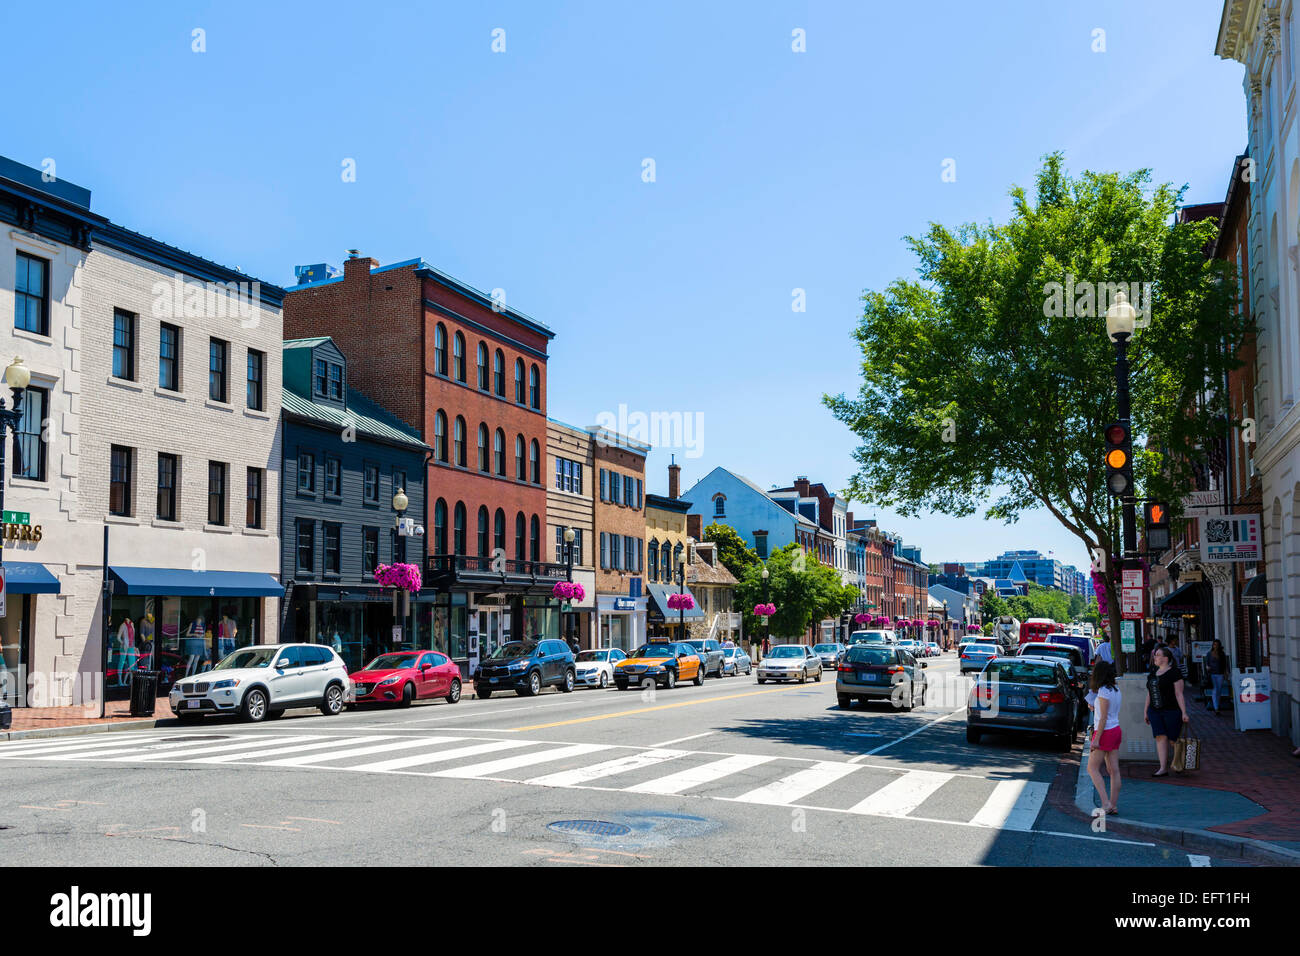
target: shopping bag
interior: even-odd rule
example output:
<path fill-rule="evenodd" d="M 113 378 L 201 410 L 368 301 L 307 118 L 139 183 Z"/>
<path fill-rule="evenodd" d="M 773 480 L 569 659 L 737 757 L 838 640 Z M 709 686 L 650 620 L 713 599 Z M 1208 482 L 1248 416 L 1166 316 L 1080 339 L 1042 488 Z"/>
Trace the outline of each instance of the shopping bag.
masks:
<path fill-rule="evenodd" d="M 1186 767 L 1186 755 L 1187 741 L 1185 737 L 1181 737 L 1175 742 L 1174 746 L 1171 764 L 1171 768 L 1174 772 L 1179 773 L 1184 771 Z"/>
<path fill-rule="evenodd" d="M 1198 770 L 1200 765 L 1201 741 L 1197 738 L 1188 738 L 1180 739 L 1179 743 L 1183 744 L 1184 756 L 1184 765 L 1182 769 L 1191 771 Z"/>

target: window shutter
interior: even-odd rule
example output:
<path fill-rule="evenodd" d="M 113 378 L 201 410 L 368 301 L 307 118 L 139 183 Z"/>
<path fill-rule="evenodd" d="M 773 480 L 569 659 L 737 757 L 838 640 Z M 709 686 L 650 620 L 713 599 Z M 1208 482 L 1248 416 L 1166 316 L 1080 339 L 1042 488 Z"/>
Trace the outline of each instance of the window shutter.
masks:
<path fill-rule="evenodd" d="M 607 501 L 607 473 L 605 469 L 600 469 L 600 501 Z"/>
<path fill-rule="evenodd" d="M 644 540 L 639 538 L 637 540 L 637 572 L 642 573 L 644 569 Z"/>
<path fill-rule="evenodd" d="M 603 570 L 608 567 L 607 558 L 607 533 L 601 531 L 600 538 L 600 566 Z"/>
<path fill-rule="evenodd" d="M 619 535 L 610 533 L 610 568 L 617 571 L 621 566 L 620 553 L 621 541 Z"/>

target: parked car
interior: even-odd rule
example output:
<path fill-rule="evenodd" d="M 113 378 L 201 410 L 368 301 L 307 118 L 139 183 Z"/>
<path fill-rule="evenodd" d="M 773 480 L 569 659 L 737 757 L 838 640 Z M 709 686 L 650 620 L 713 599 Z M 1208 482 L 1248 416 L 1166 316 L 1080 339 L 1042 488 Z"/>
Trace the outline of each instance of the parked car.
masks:
<path fill-rule="evenodd" d="M 1002 650 L 995 644 L 981 642 L 966 645 L 960 653 L 959 662 L 960 672 L 964 674 L 971 670 L 981 671 L 989 661 L 1003 655 Z"/>
<path fill-rule="evenodd" d="M 916 705 L 923 706 L 927 687 L 925 671 L 927 665 L 902 647 L 864 643 L 850 647 L 837 667 L 836 676 L 836 691 L 839 708 L 848 709 L 854 699 L 864 703 L 870 700 L 890 700 L 895 708 L 910 710 Z"/>
<path fill-rule="evenodd" d="M 846 649 L 845 645 L 835 642 L 818 644 L 813 646 L 813 651 L 821 660 L 824 666 L 829 668 L 835 666 Z"/>
<path fill-rule="evenodd" d="M 1043 639 L 1043 643 L 1056 644 L 1064 644 L 1076 647 L 1080 652 L 1083 665 L 1091 667 L 1095 653 L 1095 641 L 1081 634 L 1067 633 L 1050 633 Z"/>
<path fill-rule="evenodd" d="M 640 686 L 647 681 L 653 681 L 656 685 L 671 689 L 681 680 L 691 680 L 697 685 L 703 685 L 705 675 L 704 662 L 693 647 L 688 644 L 663 641 L 654 641 L 641 646 L 614 666 L 614 681 L 619 690 L 625 690 L 630 686 Z"/>
<path fill-rule="evenodd" d="M 360 703 L 392 703 L 408 707 L 417 699 L 445 698 L 449 704 L 459 702 L 462 692 L 460 667 L 440 652 L 411 650 L 387 653 L 376 658 L 360 670 L 348 675 L 354 686 L 354 701 L 347 705 L 350 710 Z"/>
<path fill-rule="evenodd" d="M 724 676 L 723 669 L 723 650 L 720 642 L 712 639 L 701 639 L 682 642 L 693 648 L 705 662 L 705 670 L 706 676 L 711 675 L 718 677 Z"/>
<path fill-rule="evenodd" d="M 520 696 L 535 696 L 548 686 L 556 686 L 565 693 L 572 692 L 576 685 L 576 671 L 573 653 L 565 642 L 558 640 L 515 640 L 503 644 L 483 662 L 474 676 L 475 694 L 486 700 L 496 691 L 513 690 Z"/>
<path fill-rule="evenodd" d="M 727 672 L 734 675 L 744 674 L 749 675 L 753 669 L 753 665 L 749 656 L 743 649 L 734 646 L 725 650 L 724 667 Z"/>
<path fill-rule="evenodd" d="M 1081 705 L 1080 720 L 1086 720 L 1087 715 L 1086 698 L 1091 669 L 1084 661 L 1082 653 L 1079 648 L 1071 644 L 1057 642 L 1053 643 L 1027 643 L 1019 648 L 1017 656 L 1024 657 L 1035 657 L 1062 661 L 1070 671 L 1070 676 Z"/>
<path fill-rule="evenodd" d="M 348 672 L 341 658 L 329 646 L 304 644 L 251 645 L 234 651 L 205 673 L 178 681 L 170 688 L 169 701 L 172 710 L 181 721 L 191 721 L 210 714 L 238 714 L 245 720 L 254 722 L 280 717 L 288 707 L 317 706 L 325 715 L 336 715 L 342 712 L 351 691 Z"/>
<path fill-rule="evenodd" d="M 617 662 L 627 657 L 626 653 L 620 649 L 613 648 L 580 651 L 575 657 L 575 676 L 577 686 L 597 686 L 605 689 L 613 680 L 613 670 Z"/>
<path fill-rule="evenodd" d="M 897 642 L 897 646 L 915 655 L 919 655 L 923 654 L 924 642 L 914 639 L 905 639 Z"/>
<path fill-rule="evenodd" d="M 762 684 L 769 680 L 778 681 L 796 680 L 802 684 L 811 677 L 820 683 L 824 667 L 821 660 L 808 645 L 792 644 L 775 646 L 770 654 L 759 663 L 757 671 L 757 683 Z"/>
<path fill-rule="evenodd" d="M 941 656 L 943 652 L 942 647 L 936 642 L 928 642 L 927 646 L 930 652 L 928 656 L 934 657 Z"/>
<path fill-rule="evenodd" d="M 986 733 L 1051 735 L 1060 750 L 1068 750 L 1072 745 L 1079 725 L 1077 696 L 1067 666 L 1059 661 L 1035 658 L 999 657 L 990 662 L 975 682 L 968 700 L 966 736 L 968 743 L 977 744 Z"/>

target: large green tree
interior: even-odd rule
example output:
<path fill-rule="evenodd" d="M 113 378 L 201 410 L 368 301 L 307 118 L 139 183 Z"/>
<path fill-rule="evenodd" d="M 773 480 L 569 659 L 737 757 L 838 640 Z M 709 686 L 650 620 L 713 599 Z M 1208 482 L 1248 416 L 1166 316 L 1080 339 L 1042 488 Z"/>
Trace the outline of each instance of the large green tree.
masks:
<path fill-rule="evenodd" d="M 1121 551 L 1112 504 L 1104 485 L 1102 428 L 1116 417 L 1115 348 L 1105 335 L 1105 306 L 1117 283 L 1150 283 L 1150 305 L 1129 345 L 1138 493 L 1175 502 L 1190 485 L 1191 471 L 1225 426 L 1221 390 L 1205 391 L 1231 368 L 1246 326 L 1233 309 L 1234 284 L 1227 265 L 1204 255 L 1217 227 L 1213 220 L 1179 223 L 1175 214 L 1183 193 L 1169 185 L 1151 186 L 1149 172 L 1067 174 L 1060 153 L 1045 158 L 1032 197 L 1019 187 L 1011 189 L 1012 211 L 1006 223 L 948 227 L 933 223 L 925 235 L 906 240 L 919 260 L 917 280 L 897 279 L 883 291 L 866 291 L 864 314 L 854 334 L 862 353 L 862 384 L 856 397 L 825 396 L 825 404 L 860 440 L 848 496 L 911 516 L 929 510 L 963 517 L 983 508 L 985 517 L 1013 522 L 1026 510 L 1045 508 L 1095 556 L 1105 556 L 1112 635 L 1119 632 L 1113 556 Z"/>
<path fill-rule="evenodd" d="M 740 578 L 737 593 L 744 619 L 745 632 L 755 637 L 763 633 L 762 621 L 752 615 L 753 607 L 764 600 L 764 588 L 761 573 L 764 567 L 768 570 L 767 599 L 777 609 L 770 621 L 770 633 L 773 638 L 797 638 L 805 633 L 812 622 L 837 617 L 852 606 L 859 594 L 855 587 L 842 585 L 838 570 L 821 564 L 813 555 L 806 555 L 799 546 L 792 543 L 771 553 L 766 565 L 759 563 L 748 567 Z"/>
<path fill-rule="evenodd" d="M 735 529 L 728 525 L 713 523 L 704 528 L 703 540 L 716 543 L 719 560 L 739 581 L 749 568 L 762 563 L 756 551 L 745 544 L 744 540 Z"/>

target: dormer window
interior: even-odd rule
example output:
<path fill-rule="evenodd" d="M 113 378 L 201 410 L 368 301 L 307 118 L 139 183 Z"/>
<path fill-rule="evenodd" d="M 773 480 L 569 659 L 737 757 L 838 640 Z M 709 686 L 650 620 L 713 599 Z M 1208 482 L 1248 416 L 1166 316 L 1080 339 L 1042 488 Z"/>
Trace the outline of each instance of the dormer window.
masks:
<path fill-rule="evenodd" d="M 343 378 L 344 374 L 343 365 L 323 358 L 315 358 L 313 365 L 313 391 L 316 396 L 341 402 L 344 400 Z"/>
<path fill-rule="evenodd" d="M 343 398 L 342 374 L 343 370 L 341 365 L 331 363 L 329 366 L 328 378 L 329 376 L 329 397 L 333 399 L 341 401 Z"/>

